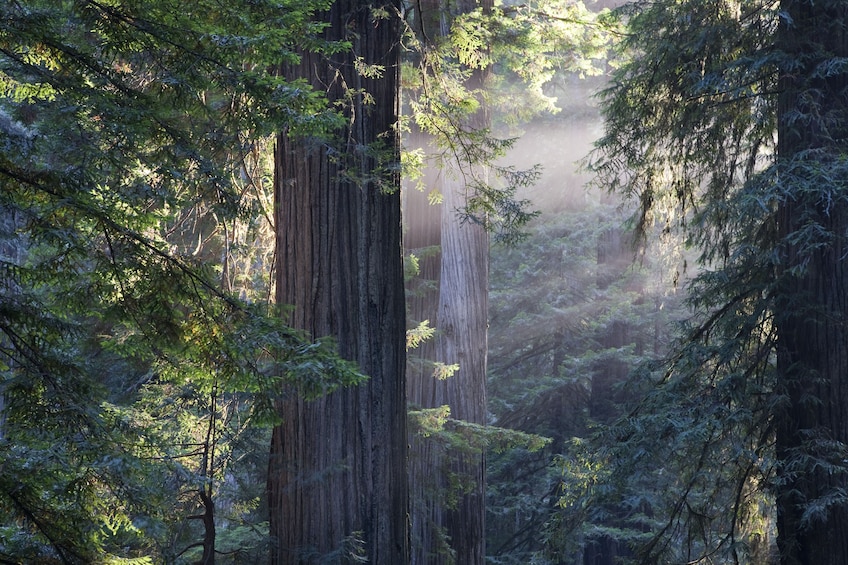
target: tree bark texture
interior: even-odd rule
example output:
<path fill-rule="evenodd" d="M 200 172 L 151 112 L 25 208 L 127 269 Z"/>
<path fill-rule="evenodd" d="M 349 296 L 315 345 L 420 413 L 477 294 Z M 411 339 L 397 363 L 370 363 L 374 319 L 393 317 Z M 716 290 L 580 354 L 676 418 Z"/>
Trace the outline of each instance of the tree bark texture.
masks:
<path fill-rule="evenodd" d="M 848 143 L 848 73 L 841 64 L 834 72 L 822 73 L 826 61 L 848 56 L 847 18 L 848 4 L 841 1 L 783 0 L 779 46 L 795 65 L 782 71 L 778 119 L 780 173 L 787 177 L 803 165 L 793 190 L 782 202 L 778 210 L 779 229 L 786 243 L 776 311 L 779 386 L 785 400 L 775 416 L 777 457 L 782 467 L 777 495 L 778 515 L 778 542 L 782 565 L 834 565 L 848 563 L 848 470 L 845 463 L 848 458 L 848 283 L 848 232 L 848 179 L 823 177 L 816 172 L 844 160 Z M 820 245 L 810 247 L 792 234 L 807 234 L 813 225 L 824 235 Z M 806 174 L 812 182 L 804 186 Z"/>
<path fill-rule="evenodd" d="M 415 256 L 418 261 L 418 273 L 407 281 L 406 303 L 411 327 L 427 320 L 432 328 L 438 328 L 439 281 L 441 272 L 441 222 L 442 206 L 429 204 L 427 192 L 441 185 L 440 173 L 430 168 L 425 171 L 422 182 L 426 190 L 419 191 L 411 187 L 404 187 L 404 247 L 406 252 Z M 437 454 L 438 446 L 432 444 L 433 439 L 411 433 L 409 442 L 410 448 L 409 472 L 411 563 L 440 565 L 448 561 L 449 547 L 443 530 L 444 526 L 443 492 L 447 488 L 446 479 L 440 471 L 441 457 Z M 438 385 L 433 375 L 433 363 L 438 360 L 436 339 L 423 341 L 414 351 L 409 352 L 407 367 L 407 395 L 411 409 L 436 408 L 429 400 L 434 394 L 430 390 Z M 426 135 L 414 134 L 406 142 L 413 147 L 427 147 Z"/>
<path fill-rule="evenodd" d="M 416 357 L 459 365 L 459 370 L 445 381 L 434 378 L 432 368 L 424 362 L 411 367 L 407 390 L 410 404 L 422 408 L 450 407 L 452 418 L 480 424 L 486 424 L 486 370 L 488 307 L 488 235 L 482 226 L 469 222 L 462 222 L 455 211 L 463 205 L 465 196 L 462 184 L 442 183 L 441 187 L 444 197 L 440 213 L 435 219 L 437 230 L 421 221 L 440 209 L 419 201 L 414 211 L 408 206 L 407 240 L 427 249 L 440 244 L 440 255 L 420 261 L 420 277 L 438 281 L 438 291 L 411 297 L 409 305 L 412 320 L 429 319 L 438 331 L 432 344 L 416 351 Z M 485 497 L 484 454 L 475 455 L 451 453 L 444 455 L 430 438 L 413 438 L 410 468 L 410 495 L 413 501 L 412 521 L 413 563 L 430 565 L 444 563 L 482 564 L 485 556 Z M 454 509 L 446 507 L 444 489 L 450 489 L 448 476 L 436 474 L 440 470 L 460 478 L 465 488 Z"/>
<path fill-rule="evenodd" d="M 488 235 L 483 226 L 461 218 L 457 211 L 465 205 L 465 186 L 460 182 L 446 181 L 439 175 L 431 175 L 430 180 L 436 183 L 444 198 L 440 206 L 430 206 L 420 193 L 407 196 L 407 238 L 412 250 L 424 250 L 419 266 L 419 280 L 437 281 L 436 290 L 410 296 L 409 314 L 414 321 L 429 319 L 437 331 L 434 341 L 415 352 L 416 357 L 460 366 L 456 373 L 444 380 L 434 378 L 432 368 L 425 362 L 411 367 L 407 390 L 410 405 L 424 408 L 450 407 L 451 418 L 478 424 L 486 424 L 486 391 L 488 312 Z M 451 453 L 444 455 L 430 438 L 411 438 L 410 492 L 413 502 L 412 520 L 413 563 L 431 565 L 446 563 L 483 564 L 485 554 L 485 454 Z M 449 474 L 458 477 L 464 486 L 455 508 L 446 507 L 445 495 L 451 488 Z"/>
<path fill-rule="evenodd" d="M 411 368 L 407 389 L 410 405 L 424 408 L 450 407 L 451 418 L 478 424 L 486 424 L 486 393 L 488 310 L 488 234 L 482 225 L 462 219 L 457 211 L 464 209 L 467 197 L 465 183 L 444 171 L 432 172 L 425 179 L 429 188 L 437 187 L 444 199 L 439 207 L 429 205 L 422 194 L 410 193 L 406 200 L 407 250 L 438 248 L 439 254 L 428 256 L 420 262 L 419 280 L 437 281 L 437 291 L 410 296 L 409 311 L 413 321 L 429 320 L 437 331 L 434 342 L 415 352 L 416 357 L 459 366 L 459 371 L 445 380 L 436 380 L 425 363 Z M 417 565 L 482 565 L 485 558 L 485 453 L 445 453 L 431 439 L 412 437 L 411 441 L 410 474 L 412 562 Z M 438 0 L 423 0 L 418 3 L 418 32 L 425 44 L 448 33 L 451 9 L 462 13 L 481 7 L 492 8 L 491 0 L 477 2 L 463 1 L 454 6 Z M 466 126 L 477 129 L 488 128 L 489 118 L 485 104 L 481 103 L 481 109 Z M 470 91 L 484 88 L 489 70 L 476 70 L 466 85 Z M 444 495 L 452 496 L 457 486 L 452 480 L 458 478 L 462 486 L 455 505 L 448 505 Z M 424 134 L 417 139 L 424 148 L 431 146 Z"/>
<path fill-rule="evenodd" d="M 483 226 L 470 222 L 460 222 L 454 211 L 464 206 L 465 192 L 460 184 L 446 187 L 442 220 L 442 264 L 438 316 L 437 358 L 448 364 L 459 364 L 459 369 L 453 377 L 437 382 L 430 400 L 433 406 L 449 404 L 453 418 L 477 424 L 485 424 L 487 400 L 486 387 L 488 335 L 488 235 Z M 467 482 L 467 491 L 459 499 L 455 509 L 448 509 L 445 518 L 445 528 L 456 556 L 456 564 L 483 565 L 485 557 L 485 450 L 475 457 L 470 455 L 457 458 L 451 462 L 452 472 Z"/>
<path fill-rule="evenodd" d="M 356 361 L 369 380 L 360 386 L 339 390 L 312 402 L 301 399 L 294 390 L 286 390 L 278 407 L 282 423 L 273 430 L 268 482 L 273 565 L 358 562 L 362 559 L 371 564 L 400 565 L 408 562 L 408 507 L 406 475 L 407 442 L 405 388 L 405 322 L 399 182 L 396 172 L 378 171 L 378 159 L 399 160 L 396 130 L 398 81 L 399 5 L 340 0 L 320 19 L 330 22 L 326 37 L 350 41 L 354 50 L 327 58 L 304 52 L 300 64 L 283 70 L 289 78 L 306 77 L 317 89 L 326 91 L 330 101 L 345 101 L 349 126 L 340 135 L 341 151 L 316 140 L 294 138 L 285 132 L 278 136 L 275 158 L 276 270 L 276 302 L 293 306 L 289 323 L 316 336 L 334 336 L 342 356 Z M 355 71 L 355 57 L 386 68 L 381 77 L 366 78 Z M 361 90 L 373 97 L 373 103 L 366 102 Z M 383 8 L 389 17 L 375 16 Z"/>

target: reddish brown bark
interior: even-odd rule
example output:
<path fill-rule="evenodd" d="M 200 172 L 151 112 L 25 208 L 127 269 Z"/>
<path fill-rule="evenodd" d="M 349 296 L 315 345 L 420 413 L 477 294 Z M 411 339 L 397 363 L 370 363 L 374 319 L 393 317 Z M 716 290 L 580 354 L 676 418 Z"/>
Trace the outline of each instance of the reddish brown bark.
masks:
<path fill-rule="evenodd" d="M 794 171 L 788 186 L 790 192 L 778 209 L 779 228 L 786 244 L 775 319 L 778 335 L 778 373 L 785 400 L 775 415 L 777 456 L 782 466 L 777 498 L 779 559 L 782 565 L 836 565 L 848 563 L 848 503 L 845 496 L 848 485 L 847 455 L 848 435 L 848 247 L 848 203 L 843 195 L 834 199 L 825 195 L 844 192 L 847 180 L 818 174 L 844 159 L 848 146 L 848 101 L 845 96 L 848 72 L 838 66 L 823 74 L 826 63 L 848 58 L 848 5 L 840 1 L 784 0 L 779 46 L 794 64 L 782 75 L 779 105 L 779 163 L 785 176 Z M 812 247 L 809 227 L 816 226 L 816 234 L 827 234 Z"/>
<path fill-rule="evenodd" d="M 340 390 L 309 403 L 288 390 L 278 407 L 283 422 L 273 430 L 268 483 L 273 565 L 346 561 L 355 554 L 374 564 L 396 565 L 408 562 L 406 467 L 407 446 L 405 400 L 405 323 L 401 244 L 400 199 L 397 173 L 379 172 L 382 160 L 398 161 L 398 144 L 393 128 L 397 119 L 397 72 L 399 27 L 397 6 L 346 0 L 335 2 L 328 15 L 328 38 L 350 40 L 354 50 L 327 58 L 305 53 L 300 64 L 285 71 L 289 77 L 305 77 L 333 101 L 348 101 L 348 127 L 338 135 L 342 148 L 331 148 L 323 142 L 281 134 L 277 139 L 275 179 L 277 238 L 277 303 L 294 305 L 289 323 L 316 336 L 334 336 L 343 357 L 357 361 L 369 380 L 361 386 Z M 386 68 L 381 77 L 367 78 L 355 72 L 355 57 Z M 359 94 L 361 88 L 375 100 L 371 105 Z M 384 8 L 389 17 L 376 19 L 377 8 Z"/>

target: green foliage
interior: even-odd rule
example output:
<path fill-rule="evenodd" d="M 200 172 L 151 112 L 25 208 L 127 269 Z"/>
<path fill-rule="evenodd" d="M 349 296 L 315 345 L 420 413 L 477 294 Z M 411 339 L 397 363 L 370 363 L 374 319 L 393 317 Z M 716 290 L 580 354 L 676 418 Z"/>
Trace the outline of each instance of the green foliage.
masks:
<path fill-rule="evenodd" d="M 445 363 L 436 361 L 434 364 L 434 368 L 433 377 L 439 380 L 444 380 L 449 378 L 453 376 L 460 368 L 459 364 L 445 364 Z"/>
<path fill-rule="evenodd" d="M 607 464 L 580 448 L 598 424 L 610 422 L 637 398 L 622 388 L 630 369 L 665 350 L 674 320 L 684 317 L 672 285 L 675 276 L 674 267 L 682 261 L 679 250 L 670 245 L 646 251 L 632 246 L 622 226 L 624 218 L 613 206 L 592 205 L 535 223 L 528 238 L 514 247 L 493 249 L 491 271 L 489 407 L 497 425 L 552 438 L 546 449 L 533 453 L 520 449 L 487 454 L 488 561 L 502 564 L 573 562 L 588 544 L 599 542 L 613 525 L 608 519 L 595 526 L 585 519 L 585 507 L 576 502 L 562 507 L 563 501 L 597 483 Z"/>
<path fill-rule="evenodd" d="M 549 438 L 525 433 L 517 430 L 487 426 L 450 418 L 450 408 L 446 405 L 436 408 L 409 411 L 410 422 L 414 429 L 414 433 L 423 437 L 432 438 L 444 444 L 446 449 L 469 453 L 480 453 L 487 448 L 497 453 L 520 447 L 530 452 L 536 452 L 550 442 Z"/>
<path fill-rule="evenodd" d="M 768 50 L 778 23 L 777 2 L 752 0 L 743 2 L 709 1 L 626 5 L 620 12 L 628 24 L 628 33 L 617 46 L 622 64 L 614 71 L 610 87 L 601 94 L 602 108 L 608 126 L 589 165 L 596 174 L 598 187 L 637 199 L 640 205 L 639 226 L 644 228 L 656 222 L 671 229 L 679 226 L 705 254 L 704 261 L 720 260 L 727 256 L 734 226 L 726 222 L 734 220 L 723 204 L 739 188 L 770 163 L 776 147 L 775 111 L 779 54 Z"/>
<path fill-rule="evenodd" d="M 144 432 L 145 442 L 135 446 L 135 453 L 141 458 L 160 462 L 167 470 L 164 481 L 156 487 L 170 500 L 164 507 L 170 511 L 161 517 L 170 535 L 160 541 L 159 555 L 167 562 L 186 563 L 200 561 L 205 533 L 200 519 L 209 499 L 213 499 L 217 526 L 214 548 L 221 553 L 220 561 L 234 563 L 263 558 L 268 546 L 264 489 L 255 477 L 262 476 L 267 459 L 264 453 L 270 440 L 270 429 L 256 420 L 253 394 L 220 394 L 217 390 L 203 391 L 191 386 L 162 381 L 145 385 L 140 392 L 139 401 L 123 411 L 124 417 Z"/>
<path fill-rule="evenodd" d="M 429 320 L 423 320 L 417 327 L 407 330 L 406 339 L 406 346 L 407 350 L 417 348 L 424 342 L 432 338 L 435 334 L 436 329 L 429 326 Z"/>
<path fill-rule="evenodd" d="M 460 63 L 472 69 L 493 65 L 494 72 L 487 87 L 488 92 L 487 101 L 492 107 L 493 115 L 508 125 L 515 126 L 543 113 L 555 114 L 559 111 L 556 98 L 550 94 L 551 87 L 558 79 L 557 74 L 574 73 L 581 77 L 600 74 L 603 70 L 609 39 L 609 34 L 614 28 L 604 12 L 597 13 L 587 8 L 583 2 L 561 2 L 557 0 L 543 0 L 529 3 L 506 2 L 498 3 L 489 13 L 479 9 L 458 16 L 454 30 L 447 39 L 446 47 L 455 53 Z"/>
<path fill-rule="evenodd" d="M 696 560 L 709 556 L 724 563 L 744 558 L 757 551 L 755 533 L 773 539 L 774 518 L 769 509 L 772 502 L 763 487 L 774 471 L 766 414 L 760 408 L 751 408 L 749 398 L 767 395 L 766 384 L 772 372 L 758 350 L 733 351 L 739 344 L 699 344 L 690 332 L 671 349 L 681 353 L 668 366 L 646 365 L 628 381 L 634 395 L 644 393 L 637 407 L 611 426 L 599 429 L 579 452 L 584 465 L 564 466 L 565 481 L 581 485 L 573 477 L 588 474 L 583 492 L 577 489 L 564 493 L 561 502 L 570 520 L 602 528 L 613 517 L 616 531 L 607 533 L 635 548 L 640 562 Z M 768 550 L 767 543 L 759 551 L 763 560 Z"/>
<path fill-rule="evenodd" d="M 257 305 L 267 293 L 267 282 L 248 278 L 246 263 L 264 260 L 245 252 L 262 230 L 253 218 L 263 207 L 256 149 L 267 134 L 286 128 L 323 134 L 339 121 L 319 94 L 268 73 L 272 65 L 293 57 L 297 45 L 332 51 L 344 46 L 322 44 L 312 17 L 326 2 L 200 2 L 189 5 L 167 0 L 72 2 L 32 0 L 5 2 L 0 7 L 0 382 L 4 400 L 0 442 L 0 558 L 33 562 L 93 563 L 173 559 L 180 550 L 169 547 L 170 528 L 197 508 L 185 500 L 188 491 L 220 486 L 237 451 L 235 440 L 254 424 L 271 421 L 275 396 L 286 381 L 310 398 L 364 378 L 349 364 L 338 360 L 332 342 L 314 341 L 282 324 L 278 311 Z"/>
<path fill-rule="evenodd" d="M 528 210 L 529 202 L 515 198 L 518 191 L 535 183 L 541 173 L 537 167 L 521 170 L 501 164 L 501 159 L 516 141 L 494 134 L 490 122 L 492 117 L 506 120 L 506 125 L 512 127 L 542 112 L 555 112 L 555 99 L 544 92 L 557 71 L 588 73 L 599 72 L 595 60 L 602 57 L 607 40 L 606 29 L 596 22 L 597 15 L 586 9 L 582 2 L 542 2 L 484 9 L 477 8 L 458 14 L 422 14 L 412 8 L 408 12 L 410 19 L 405 45 L 411 51 L 401 71 L 409 123 L 435 139 L 435 152 L 425 159 L 465 185 L 465 203 L 457 212 L 463 219 L 482 224 L 493 233 L 496 240 L 511 244 L 521 238 L 522 227 L 538 214 Z M 440 16 L 447 18 L 449 30 L 444 35 L 428 30 L 428 19 Z M 440 202 L 439 193 L 431 193 L 431 202 Z"/>
<path fill-rule="evenodd" d="M 550 440 L 544 437 L 511 429 L 477 424 L 450 418 L 450 407 L 446 405 L 437 408 L 417 409 L 408 411 L 410 431 L 411 436 L 423 439 L 434 452 L 452 455 L 440 458 L 444 463 L 443 473 L 447 480 L 448 488 L 439 490 L 438 495 L 447 508 L 455 508 L 460 496 L 474 490 L 473 479 L 451 469 L 451 461 L 472 461 L 488 450 L 498 453 L 508 450 L 520 448 L 528 452 L 534 452 L 543 448 Z"/>
<path fill-rule="evenodd" d="M 433 338 L 436 334 L 436 329 L 429 326 L 429 320 L 423 320 L 417 327 L 407 330 L 406 337 L 406 346 L 407 350 L 417 348 L 423 343 Z M 429 361 L 421 359 L 420 363 L 432 364 L 433 368 L 433 372 L 432 377 L 438 380 L 444 380 L 454 375 L 459 369 L 459 364 L 447 364 L 437 361 Z"/>

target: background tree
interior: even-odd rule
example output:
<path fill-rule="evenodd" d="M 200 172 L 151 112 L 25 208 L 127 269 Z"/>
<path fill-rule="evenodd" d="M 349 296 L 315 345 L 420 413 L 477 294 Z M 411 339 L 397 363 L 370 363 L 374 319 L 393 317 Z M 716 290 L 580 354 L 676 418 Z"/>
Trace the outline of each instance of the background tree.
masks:
<path fill-rule="evenodd" d="M 613 205 L 583 200 L 535 222 L 526 240 L 510 248 L 495 247 L 492 252 L 490 407 L 496 425 L 551 438 L 546 448 L 533 454 L 522 448 L 489 453 L 489 559 L 496 563 L 584 563 L 588 565 L 612 564 L 627 555 L 626 545 L 608 534 L 617 527 L 614 506 L 605 521 L 585 529 L 580 521 L 564 522 L 559 504 L 563 490 L 577 489 L 580 478 L 563 474 L 563 463 L 579 456 L 574 444 L 589 437 L 593 427 L 613 421 L 634 402 L 624 387 L 629 369 L 660 354 L 667 346 L 674 317 L 683 317 L 672 283 L 669 260 L 676 252 L 673 246 L 658 247 L 637 259 L 634 248 L 624 242 L 611 254 L 610 234 L 621 233 L 623 218 Z M 547 190 L 565 192 L 560 179 L 552 179 Z"/>
<path fill-rule="evenodd" d="M 352 1 L 335 1 L 326 14 L 325 39 L 347 43 L 349 48 L 323 53 L 302 53 L 298 63 L 285 65 L 282 72 L 291 80 L 304 76 L 344 113 L 346 123 L 321 140 L 291 128 L 278 135 L 275 157 L 275 187 L 277 239 L 277 303 L 293 305 L 287 321 L 315 336 L 334 336 L 342 356 L 356 361 L 368 380 L 356 389 L 344 389 L 311 403 L 288 391 L 277 408 L 283 422 L 273 430 L 268 487 L 274 564 L 364 560 L 378 565 L 408 562 L 404 340 L 405 330 L 399 184 L 398 104 L 399 6 L 391 3 L 367 3 Z"/>
<path fill-rule="evenodd" d="M 407 387 L 409 404 L 418 408 L 448 407 L 453 418 L 477 424 L 486 424 L 486 369 L 488 306 L 488 235 L 483 223 L 463 221 L 457 212 L 467 205 L 469 180 L 455 170 L 443 170 L 437 185 L 428 187 L 440 196 L 441 208 L 433 208 L 423 193 L 406 195 L 408 249 L 414 253 L 424 251 L 428 274 L 435 279 L 438 293 L 423 292 L 412 304 L 412 320 L 432 320 L 437 330 L 431 358 L 428 351 L 419 352 L 446 367 L 451 367 L 451 374 L 435 375 L 425 363 L 422 370 L 411 372 Z M 483 450 L 473 450 L 459 457 L 442 452 L 425 439 L 414 436 L 409 480 L 414 504 L 412 516 L 413 563 L 458 563 L 482 564 L 485 553 L 485 487 Z M 487 109 L 482 99 L 489 65 L 478 65 L 468 70 L 461 85 L 475 111 L 462 115 L 460 128 L 478 132 L 489 127 Z M 444 41 L 453 18 L 448 7 L 437 2 L 419 4 L 417 27 L 420 39 L 426 43 Z M 450 482 L 457 492 L 449 496 L 456 499 L 449 503 L 436 492 L 449 489 Z M 469 12 L 478 6 L 460 3 L 455 9 L 459 13 Z M 483 1 L 483 13 L 490 11 L 493 2 Z M 482 170 L 474 170 L 474 176 L 485 175 Z M 480 163 L 470 164 L 479 169 Z"/>
<path fill-rule="evenodd" d="M 775 411 L 776 456 L 780 466 L 776 492 L 778 541 L 782 564 L 840 563 L 848 559 L 848 541 L 832 539 L 848 526 L 848 471 L 844 455 L 848 449 L 848 399 L 844 390 L 848 377 L 848 258 L 848 202 L 845 191 L 848 181 L 844 165 L 848 156 L 846 137 L 848 71 L 841 65 L 848 54 L 848 41 L 842 31 L 848 22 L 848 8 L 841 2 L 782 1 L 782 17 L 777 35 L 777 47 L 788 60 L 780 68 L 777 120 L 778 136 L 776 180 L 786 195 L 777 201 L 776 218 L 779 241 L 774 308 L 777 337 L 777 391 L 785 400 Z"/>
<path fill-rule="evenodd" d="M 552 110 L 552 99 L 541 92 L 556 68 L 585 66 L 602 40 L 582 26 L 592 19 L 581 3 L 567 6 L 544 2 L 527 6 L 495 8 L 492 3 L 449 5 L 427 1 L 411 7 L 410 43 L 415 47 L 406 72 L 411 128 L 408 144 L 425 162 L 425 172 L 418 184 L 421 191 L 409 190 L 405 194 L 406 248 L 417 271 L 408 283 L 411 328 L 427 320 L 436 330 L 434 340 L 416 352 L 408 381 L 409 401 L 415 410 L 440 410 L 447 406 L 453 419 L 479 424 L 486 424 L 486 368 L 488 260 L 489 232 L 498 240 L 518 239 L 521 226 L 534 216 L 515 196 L 517 190 L 535 181 L 539 172 L 533 167 L 521 171 L 498 162 L 512 144 L 512 139 L 499 139 L 493 132 L 492 112 L 519 111 L 523 115 Z M 441 562 L 480 563 L 484 555 L 484 453 L 473 450 L 452 454 L 433 444 L 433 436 L 413 435 L 410 480 L 412 494 L 413 562 Z M 516 91 L 525 87 L 532 101 L 516 103 Z M 500 64 L 501 78 L 491 74 Z M 518 44 L 524 47 L 520 55 L 513 50 Z M 442 469 L 442 475 L 433 475 L 433 469 Z"/>

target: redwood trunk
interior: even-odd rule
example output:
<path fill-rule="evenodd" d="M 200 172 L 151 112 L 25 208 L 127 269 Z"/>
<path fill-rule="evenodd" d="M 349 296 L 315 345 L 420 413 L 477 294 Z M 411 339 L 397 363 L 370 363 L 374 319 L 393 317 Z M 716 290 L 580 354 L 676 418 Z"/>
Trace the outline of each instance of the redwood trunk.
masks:
<path fill-rule="evenodd" d="M 437 187 L 441 189 L 438 173 L 431 169 L 426 171 L 423 180 L 426 189 L 422 192 L 410 187 L 404 187 L 404 248 L 418 259 L 418 272 L 407 284 L 407 306 L 411 327 L 415 326 L 427 319 L 431 327 L 438 328 L 439 281 L 441 272 L 441 205 L 430 205 L 426 193 Z M 431 438 L 422 437 L 413 433 L 410 437 L 409 477 L 411 545 L 411 563 L 415 565 L 440 565 L 448 561 L 449 545 L 445 539 L 444 526 L 443 492 L 447 487 L 445 478 L 439 470 L 442 463 L 438 447 Z M 433 375 L 433 362 L 438 360 L 436 340 L 427 340 L 410 353 L 407 369 L 407 392 L 410 409 L 433 408 L 434 388 L 438 385 Z M 409 142 L 414 147 L 427 146 L 424 135 L 414 135 Z"/>
<path fill-rule="evenodd" d="M 398 6 L 344 0 L 335 2 L 326 18 L 328 38 L 350 40 L 354 50 L 327 58 L 305 53 L 299 65 L 284 70 L 290 78 L 305 77 L 317 88 L 326 91 L 331 101 L 352 99 L 347 128 L 338 134 L 343 143 L 340 152 L 317 140 L 296 138 L 285 133 L 278 136 L 275 158 L 277 303 L 294 305 L 289 322 L 316 337 L 334 336 L 343 357 L 357 361 L 369 380 L 358 387 L 342 389 L 309 403 L 289 389 L 278 406 L 283 423 L 273 430 L 268 483 L 272 545 L 271 565 L 326 562 L 341 563 L 363 558 L 371 564 L 400 565 L 408 562 L 406 473 L 405 332 L 399 181 L 395 174 L 378 174 L 377 147 L 381 158 L 398 159 L 398 144 L 393 128 L 397 119 Z M 355 73 L 355 56 L 362 57 L 365 63 L 385 66 L 383 77 L 368 79 Z M 376 101 L 369 105 L 358 93 L 361 88 Z M 373 19 L 380 7 L 390 14 L 386 19 Z"/>
<path fill-rule="evenodd" d="M 777 455 L 782 466 L 778 496 L 778 539 L 782 565 L 843 565 L 848 562 L 848 505 L 845 494 L 848 484 L 845 466 L 848 437 L 848 279 L 846 232 L 848 228 L 848 207 L 844 194 L 848 178 L 827 178 L 818 173 L 844 158 L 848 145 L 848 106 L 845 93 L 848 82 L 844 68 L 825 76 L 816 72 L 828 57 L 848 57 L 848 42 L 845 28 L 848 9 L 845 2 L 802 0 L 783 0 L 781 7 L 787 17 L 781 23 L 780 46 L 798 66 L 784 71 L 779 113 L 779 159 L 786 182 L 796 183 L 778 210 L 781 234 L 788 239 L 776 317 L 779 338 L 778 371 L 785 407 L 776 413 Z M 816 224 L 827 235 L 819 246 L 810 250 L 791 235 Z M 804 163 L 804 171 L 791 181 L 788 177 L 790 163 Z M 830 201 L 825 196 L 831 189 L 842 195 Z"/>
<path fill-rule="evenodd" d="M 415 352 L 416 357 L 460 366 L 453 376 L 441 381 L 434 378 L 432 367 L 424 363 L 412 367 L 408 386 L 410 405 L 428 408 L 449 405 L 452 418 L 480 424 L 486 424 L 486 377 L 488 302 L 488 234 L 481 226 L 470 222 L 462 223 L 454 211 L 464 204 L 463 186 L 443 186 L 444 202 L 435 218 L 437 230 L 421 221 L 425 217 L 432 219 L 434 207 L 420 201 L 419 209 L 409 215 L 408 240 L 417 241 L 421 249 L 440 244 L 441 254 L 420 261 L 420 277 L 438 281 L 438 291 L 410 299 L 410 314 L 414 321 L 429 319 L 439 332 L 433 344 Z M 429 438 L 413 438 L 410 471 L 410 491 L 413 498 L 412 526 L 413 542 L 412 563 L 424 565 L 447 563 L 482 565 L 485 555 L 485 495 L 484 454 L 448 453 L 443 456 L 441 450 Z M 444 499 L 450 487 L 448 477 L 439 471 L 455 474 L 467 486 L 459 497 L 455 508 L 448 508 Z"/>
<path fill-rule="evenodd" d="M 459 184 L 445 189 L 442 237 L 442 265 L 438 319 L 438 328 L 441 332 L 437 342 L 438 352 L 437 357 L 445 363 L 459 365 L 459 369 L 453 377 L 435 384 L 433 406 L 449 404 L 453 418 L 478 424 L 485 424 L 487 399 L 486 391 L 488 311 L 488 235 L 481 225 L 471 222 L 460 223 L 453 211 L 464 205 L 464 192 Z M 485 557 L 485 451 L 476 456 L 456 457 L 452 463 L 452 470 L 469 483 L 469 488 L 458 500 L 456 508 L 446 510 L 445 527 L 456 556 L 456 564 L 482 565 Z"/>
<path fill-rule="evenodd" d="M 416 356 L 448 364 L 459 364 L 459 371 L 444 381 L 435 380 L 425 365 L 409 374 L 408 394 L 411 405 L 426 408 L 449 405 L 452 418 L 478 424 L 486 424 L 486 395 L 488 303 L 488 234 L 479 223 L 463 220 L 458 213 L 466 204 L 466 185 L 450 179 L 450 173 L 442 172 L 426 179 L 442 193 L 444 200 L 438 208 L 429 205 L 419 193 L 407 196 L 407 239 L 413 250 L 439 246 L 439 256 L 421 261 L 421 277 L 438 282 L 437 292 L 415 297 L 410 301 L 410 315 L 414 321 L 428 319 L 438 332 L 434 343 L 415 352 Z M 451 453 L 444 454 L 428 439 L 413 438 L 411 442 L 410 491 L 413 497 L 412 522 L 412 563 L 419 565 L 454 563 L 458 565 L 483 565 L 485 555 L 485 454 Z M 437 0 L 425 0 L 416 6 L 424 11 L 420 19 L 423 39 L 434 39 L 444 33 L 448 7 Z M 454 495 L 448 474 L 458 477 L 464 486 L 454 508 L 447 505 L 444 497 Z M 488 70 L 477 70 L 466 85 L 472 90 L 484 87 Z M 485 108 L 471 119 L 470 128 L 485 129 L 489 124 L 488 115 Z M 490 0 L 479 3 L 460 2 L 459 11 L 470 11 L 481 5 L 488 10 L 492 5 Z"/>

